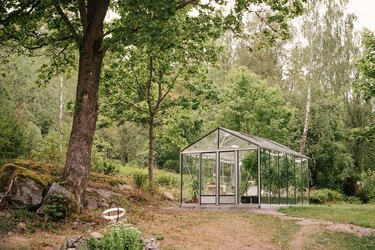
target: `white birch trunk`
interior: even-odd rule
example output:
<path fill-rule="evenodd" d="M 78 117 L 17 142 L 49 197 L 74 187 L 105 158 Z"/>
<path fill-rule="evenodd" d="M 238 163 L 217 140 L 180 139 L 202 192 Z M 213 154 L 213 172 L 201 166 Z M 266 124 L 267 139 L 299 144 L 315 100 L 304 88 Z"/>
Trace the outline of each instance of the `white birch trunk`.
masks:
<path fill-rule="evenodd" d="M 308 131 L 309 127 L 310 115 L 311 97 L 311 80 L 309 79 L 307 92 L 306 107 L 305 116 L 304 127 L 301 141 L 300 148 L 300 153 L 303 154 L 304 154 L 305 149 L 306 145 Z"/>

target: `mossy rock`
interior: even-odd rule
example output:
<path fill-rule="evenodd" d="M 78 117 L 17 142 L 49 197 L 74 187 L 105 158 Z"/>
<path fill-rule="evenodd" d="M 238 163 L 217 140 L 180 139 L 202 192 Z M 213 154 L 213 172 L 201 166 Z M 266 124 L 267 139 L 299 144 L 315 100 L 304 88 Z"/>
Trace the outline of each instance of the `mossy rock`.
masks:
<path fill-rule="evenodd" d="M 7 191 L 12 180 L 16 177 L 21 177 L 33 180 L 34 181 L 39 184 L 42 189 L 46 189 L 52 182 L 52 180 L 49 176 L 31 171 L 14 163 L 10 163 L 12 164 L 4 164 L 0 170 L 0 193 L 6 192 Z"/>
<path fill-rule="evenodd" d="M 47 175 L 37 173 L 29 170 L 23 167 L 17 165 L 13 163 L 3 165 L 0 169 L 0 196 L 2 203 L 14 208 L 27 208 L 32 210 L 37 208 L 43 200 L 43 195 L 45 191 L 52 182 L 51 178 Z"/>
<path fill-rule="evenodd" d="M 17 159 L 7 163 L 16 165 L 24 168 L 31 171 L 49 176 L 54 177 L 58 176 L 59 178 L 62 174 L 63 168 L 58 166 L 44 163 L 36 162 L 29 160 Z M 4 166 L 7 165 L 6 163 Z"/>

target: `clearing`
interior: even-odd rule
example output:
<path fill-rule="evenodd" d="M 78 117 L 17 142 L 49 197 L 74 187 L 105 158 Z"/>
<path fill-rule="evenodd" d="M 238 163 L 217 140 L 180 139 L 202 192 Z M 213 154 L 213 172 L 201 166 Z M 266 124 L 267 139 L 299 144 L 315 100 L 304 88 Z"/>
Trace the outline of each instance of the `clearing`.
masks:
<path fill-rule="evenodd" d="M 127 215 L 128 221 L 136 225 L 147 236 L 153 236 L 157 238 L 162 249 L 287 249 L 375 249 L 375 229 L 341 223 L 331 222 L 324 220 L 294 217 L 278 212 L 276 207 L 266 207 L 259 210 L 255 208 L 239 210 L 217 209 L 192 209 L 173 207 L 164 208 L 160 206 L 149 205 L 135 209 L 130 209 Z M 68 225 L 57 231 L 53 230 L 49 232 L 38 232 L 31 234 L 16 233 L 4 236 L 0 242 L 0 249 L 53 249 L 57 242 L 62 242 L 69 235 L 86 232 L 81 228 L 77 230 L 68 229 Z M 104 222 L 99 224 L 104 227 Z"/>

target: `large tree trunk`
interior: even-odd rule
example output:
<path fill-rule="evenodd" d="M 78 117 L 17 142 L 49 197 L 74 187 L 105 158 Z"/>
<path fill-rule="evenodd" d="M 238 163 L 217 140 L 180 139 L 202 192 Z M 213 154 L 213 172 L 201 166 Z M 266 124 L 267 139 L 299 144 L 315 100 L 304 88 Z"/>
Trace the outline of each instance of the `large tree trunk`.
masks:
<path fill-rule="evenodd" d="M 309 127 L 310 117 L 311 96 L 311 84 L 310 80 L 309 80 L 307 92 L 306 106 L 305 115 L 304 128 L 301 141 L 300 148 L 300 153 L 303 154 L 304 154 L 305 149 L 306 145 L 308 131 Z"/>
<path fill-rule="evenodd" d="M 77 202 L 81 209 L 83 208 L 85 191 L 87 187 L 91 158 L 91 152 L 94 136 L 98 112 L 98 99 L 99 81 L 105 49 L 101 46 L 103 39 L 103 26 L 104 18 L 108 8 L 109 0 L 95 0 L 87 2 L 87 13 L 81 17 L 84 29 L 84 36 L 80 45 L 79 63 L 77 88 L 74 115 L 72 129 L 69 141 L 67 156 L 63 177 L 66 182 L 68 188 L 74 195 Z"/>

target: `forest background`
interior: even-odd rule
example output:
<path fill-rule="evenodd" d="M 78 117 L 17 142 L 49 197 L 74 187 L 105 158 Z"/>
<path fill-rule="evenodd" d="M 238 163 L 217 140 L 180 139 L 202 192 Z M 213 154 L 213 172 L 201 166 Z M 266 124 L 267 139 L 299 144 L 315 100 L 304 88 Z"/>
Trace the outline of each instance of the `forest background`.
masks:
<path fill-rule="evenodd" d="M 292 31 L 289 39 L 272 39 L 267 32 L 262 32 L 267 24 L 258 16 L 247 16 L 243 32 L 244 36 L 239 37 L 230 32 L 204 40 L 202 56 L 193 44 L 186 45 L 190 52 L 196 54 L 193 61 L 184 60 L 184 50 L 173 53 L 154 51 L 151 58 L 149 51 L 120 46 L 104 60 L 99 100 L 100 110 L 92 152 L 91 171 L 114 171 L 123 164 L 139 167 L 147 166 L 151 147 L 154 167 L 179 172 L 179 150 L 219 126 L 275 140 L 310 157 L 311 187 L 316 188 L 329 188 L 360 199 L 365 202 L 375 198 L 375 129 L 374 95 L 375 41 L 374 34 L 368 30 L 358 31 L 354 29 L 355 15 L 347 10 L 348 0 L 328 1 L 320 0 L 307 3 L 304 14 L 291 23 Z M 42 53 L 29 53 L 20 48 L 15 54 L 13 47 L 1 46 L 0 54 L 0 161 L 15 158 L 23 158 L 64 165 L 73 117 L 77 73 L 74 69 L 49 77 L 42 73 L 45 65 L 56 63 L 50 61 L 47 50 Z M 147 78 L 150 73 L 159 76 L 154 86 L 147 85 Z M 118 60 L 119 54 L 124 56 L 122 60 Z M 199 42 L 200 37 L 194 37 L 195 41 Z"/>

